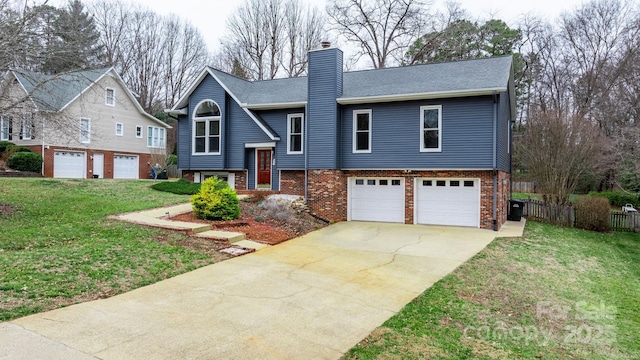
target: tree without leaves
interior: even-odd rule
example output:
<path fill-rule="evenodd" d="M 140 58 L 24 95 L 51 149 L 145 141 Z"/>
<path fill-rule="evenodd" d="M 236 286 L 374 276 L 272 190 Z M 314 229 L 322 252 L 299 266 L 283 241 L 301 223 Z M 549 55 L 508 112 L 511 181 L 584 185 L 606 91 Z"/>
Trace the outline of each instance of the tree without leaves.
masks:
<path fill-rule="evenodd" d="M 305 74 L 308 61 L 308 52 L 320 44 L 324 21 L 317 8 L 313 7 L 303 7 L 300 0 L 246 0 L 229 18 L 227 24 L 227 35 L 222 43 L 222 52 L 218 57 L 218 66 L 223 69 L 243 78 L 254 80 L 272 79 L 284 75 L 291 77 L 299 76 Z"/>
<path fill-rule="evenodd" d="M 347 42 L 355 43 L 359 49 L 355 54 L 356 58 L 367 57 L 374 68 L 382 68 L 401 63 L 402 58 L 412 42 L 420 35 L 426 12 L 426 3 L 420 0 L 331 0 L 327 6 L 327 12 L 333 29 L 346 38 Z"/>

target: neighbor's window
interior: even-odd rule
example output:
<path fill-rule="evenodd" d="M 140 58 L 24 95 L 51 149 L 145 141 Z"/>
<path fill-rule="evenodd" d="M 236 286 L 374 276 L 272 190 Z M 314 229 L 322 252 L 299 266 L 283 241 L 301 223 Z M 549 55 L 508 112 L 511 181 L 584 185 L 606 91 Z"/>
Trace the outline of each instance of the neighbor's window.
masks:
<path fill-rule="evenodd" d="M 213 100 L 204 100 L 197 105 L 193 117 L 193 145 L 192 150 L 194 154 L 212 154 L 219 155 L 221 143 L 221 114 L 218 106 Z"/>
<path fill-rule="evenodd" d="M 106 88 L 105 95 L 105 104 L 111 106 L 115 106 L 115 90 L 111 88 Z"/>
<path fill-rule="evenodd" d="M 143 136 L 143 130 L 142 126 L 136 126 L 136 138 L 142 138 Z"/>
<path fill-rule="evenodd" d="M 304 119 L 304 115 L 300 113 L 301 114 L 289 114 L 287 119 L 288 127 L 288 143 L 287 154 L 299 154 L 303 153 L 303 137 Z"/>
<path fill-rule="evenodd" d="M 372 111 L 370 110 L 355 110 L 353 113 L 353 153 L 371 153 L 371 138 L 372 134 L 371 129 L 371 125 Z"/>
<path fill-rule="evenodd" d="M 85 143 L 89 143 L 90 141 L 90 120 L 85 118 L 81 118 L 80 121 L 80 142 Z"/>
<path fill-rule="evenodd" d="M 421 143 L 420 152 L 441 151 L 441 144 L 442 108 L 439 104 L 435 106 L 424 106 L 420 107 L 421 135 Z"/>
<path fill-rule="evenodd" d="M 160 127 L 148 126 L 147 133 L 147 146 L 151 148 L 165 148 L 165 129 Z"/>
<path fill-rule="evenodd" d="M 36 139 L 35 138 L 35 122 L 31 119 L 21 120 L 21 125 L 20 140 Z"/>
<path fill-rule="evenodd" d="M 117 136 L 123 136 L 123 123 L 116 123 L 116 129 L 115 131 Z"/>
<path fill-rule="evenodd" d="M 0 140 L 5 141 L 13 140 L 12 139 L 12 119 L 7 116 L 4 116 L 0 117 Z"/>

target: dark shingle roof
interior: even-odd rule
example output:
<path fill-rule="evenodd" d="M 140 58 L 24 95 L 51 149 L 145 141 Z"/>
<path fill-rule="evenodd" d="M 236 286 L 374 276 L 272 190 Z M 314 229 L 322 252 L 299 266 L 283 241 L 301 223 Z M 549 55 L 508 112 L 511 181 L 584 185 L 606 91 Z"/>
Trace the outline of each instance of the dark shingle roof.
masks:
<path fill-rule="evenodd" d="M 338 99 L 368 98 L 424 94 L 451 94 L 475 91 L 480 92 L 507 88 L 510 76 L 512 60 L 510 56 L 501 57 L 390 68 L 349 72 L 343 73 L 343 95 Z M 307 101 L 307 77 L 287 78 L 252 82 L 241 79 L 210 67 L 209 69 L 240 102 L 250 107 L 271 104 L 302 103 Z"/>
<path fill-rule="evenodd" d="M 100 69 L 79 71 L 58 75 L 46 75 L 24 70 L 12 70 L 15 76 L 27 92 L 29 96 L 40 110 L 47 111 L 60 111 L 68 104 L 85 90 L 99 79 L 111 69 L 110 67 Z"/>

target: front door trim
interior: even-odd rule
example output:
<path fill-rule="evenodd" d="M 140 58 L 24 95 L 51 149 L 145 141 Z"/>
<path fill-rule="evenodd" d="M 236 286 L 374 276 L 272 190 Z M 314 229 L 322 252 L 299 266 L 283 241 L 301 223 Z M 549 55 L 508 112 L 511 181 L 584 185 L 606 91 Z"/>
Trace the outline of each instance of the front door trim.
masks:
<path fill-rule="evenodd" d="M 255 153 L 255 189 L 268 190 L 272 189 L 272 182 L 273 173 L 272 175 L 273 161 L 273 153 L 274 153 L 272 148 L 256 148 Z M 269 170 L 268 168 L 269 176 L 269 188 L 259 188 L 260 182 L 259 184 L 260 174 L 260 152 L 268 152 L 269 158 Z M 265 171 L 267 170 L 262 170 Z M 266 184 L 261 184 L 264 185 Z"/>

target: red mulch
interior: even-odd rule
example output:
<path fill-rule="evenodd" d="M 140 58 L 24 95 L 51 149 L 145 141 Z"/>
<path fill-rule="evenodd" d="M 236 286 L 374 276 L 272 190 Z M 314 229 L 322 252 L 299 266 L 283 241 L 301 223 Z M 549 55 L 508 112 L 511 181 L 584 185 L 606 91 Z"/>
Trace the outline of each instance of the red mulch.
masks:
<path fill-rule="evenodd" d="M 247 201 L 240 201 L 240 207 L 241 215 L 239 219 L 231 221 L 209 221 L 196 218 L 193 212 L 178 215 L 171 217 L 172 220 L 190 222 L 209 224 L 216 230 L 237 232 L 244 233 L 247 239 L 262 243 L 273 245 L 305 234 L 325 226 L 325 223 L 304 212 L 295 215 L 291 221 L 281 221 L 269 217 L 266 211 L 258 206 L 257 202 Z"/>

